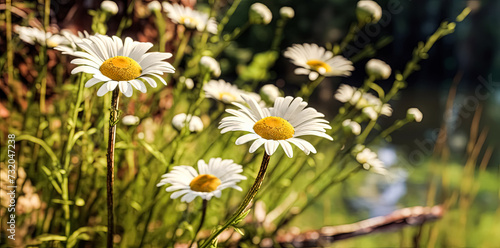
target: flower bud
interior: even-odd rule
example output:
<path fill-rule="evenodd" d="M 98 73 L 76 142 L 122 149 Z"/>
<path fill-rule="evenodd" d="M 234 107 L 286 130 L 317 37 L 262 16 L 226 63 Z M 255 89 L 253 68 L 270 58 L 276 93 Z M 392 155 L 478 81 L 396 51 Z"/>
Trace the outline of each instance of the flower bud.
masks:
<path fill-rule="evenodd" d="M 423 115 L 419 109 L 415 108 L 411 108 L 407 110 L 407 119 L 412 121 L 421 122 L 423 118 Z"/>
<path fill-rule="evenodd" d="M 187 121 L 188 124 L 189 130 L 191 132 L 199 132 L 203 130 L 203 124 L 202 120 L 198 116 L 186 115 L 184 112 L 173 117 L 172 122 L 173 127 L 179 131 L 181 131 L 184 127 Z"/>
<path fill-rule="evenodd" d="M 290 7 L 285 6 L 280 9 L 280 14 L 282 18 L 287 19 L 291 19 L 293 18 L 295 14 L 294 9 Z"/>
<path fill-rule="evenodd" d="M 366 107 L 362 109 L 362 113 L 367 116 L 370 120 L 376 120 L 378 118 L 378 114 L 377 113 L 374 109 L 373 107 Z"/>
<path fill-rule="evenodd" d="M 278 88 L 274 85 L 270 84 L 267 84 L 263 86 L 260 91 L 261 95 L 270 102 L 274 102 L 276 99 L 277 98 L 281 96 L 281 94 Z"/>
<path fill-rule="evenodd" d="M 272 13 L 269 9 L 268 7 L 261 3 L 255 3 L 251 5 L 249 13 L 249 19 L 250 23 L 255 24 L 262 24 L 266 25 L 270 23 L 272 19 Z"/>
<path fill-rule="evenodd" d="M 381 18 L 382 14 L 382 10 L 380 6 L 375 2 L 370 0 L 362 0 L 357 3 L 357 5 L 356 14 L 359 22 L 364 24 L 371 23 L 377 23 Z"/>
<path fill-rule="evenodd" d="M 137 125 L 140 121 L 139 117 L 131 115 L 127 115 L 122 118 L 122 123 L 125 125 L 130 126 Z"/>
<path fill-rule="evenodd" d="M 361 132 L 361 128 L 360 124 L 356 122 L 349 119 L 347 119 L 343 121 L 342 124 L 343 127 L 346 132 L 352 133 L 355 135 L 359 135 Z"/>
<path fill-rule="evenodd" d="M 147 6 L 149 10 L 153 12 L 156 11 L 161 11 L 162 7 L 160 3 L 161 2 L 159 2 L 155 0 L 155 1 L 150 2 Z"/>
<path fill-rule="evenodd" d="M 219 77 L 221 73 L 220 65 L 219 64 L 214 58 L 207 56 L 203 56 L 200 60 L 200 66 L 204 69 L 208 71 L 215 77 Z"/>
<path fill-rule="evenodd" d="M 377 59 L 372 59 L 366 63 L 366 71 L 369 75 L 374 77 L 377 79 L 382 79 L 384 80 L 388 78 L 391 74 L 392 70 L 390 66 L 388 64 L 381 60 Z"/>
<path fill-rule="evenodd" d="M 100 6 L 102 10 L 103 10 L 113 15 L 116 15 L 118 13 L 119 9 L 117 5 L 114 1 L 103 1 Z"/>

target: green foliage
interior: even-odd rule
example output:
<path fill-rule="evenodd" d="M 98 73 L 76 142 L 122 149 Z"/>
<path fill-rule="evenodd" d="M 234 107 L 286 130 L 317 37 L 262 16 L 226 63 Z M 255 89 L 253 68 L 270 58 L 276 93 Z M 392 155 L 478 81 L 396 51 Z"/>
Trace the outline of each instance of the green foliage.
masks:
<path fill-rule="evenodd" d="M 367 146 L 375 150 L 385 141 L 390 141 L 392 133 L 412 121 L 403 115 L 383 122 L 393 126 L 381 125 L 382 110 L 376 110 L 375 119 L 365 115 L 363 109 L 376 107 L 364 102 L 363 97 L 347 102 L 329 122 L 330 129 L 327 134 L 334 138 L 334 142 L 314 137 L 307 137 L 318 153 L 307 155 L 295 147 L 293 158 L 288 158 L 280 148 L 272 157 L 263 183 L 253 199 L 244 198 L 244 193 L 250 189 L 258 172 L 264 148 L 249 154 L 247 145 L 239 146 L 233 144 L 244 132 L 220 133 L 218 126 L 229 104 L 206 98 L 203 86 L 214 77 L 198 67 L 201 56 L 210 55 L 223 62 L 222 76 L 238 74 L 236 84 L 243 85 L 247 93 L 254 93 L 264 83 L 277 77 L 273 68 L 283 52 L 278 49 L 287 20 L 278 17 L 272 48 L 258 53 L 232 45 L 252 26 L 248 23 L 231 31 L 224 27 L 238 7 L 239 1 L 218 11 L 213 1 L 209 1 L 210 15 L 221 21 L 216 34 L 179 26 L 170 32 L 174 26 L 161 22 L 168 17 L 156 11 L 151 17 L 155 19 L 159 45 L 151 51 L 164 51 L 166 47 L 174 49 L 175 74 L 166 76 L 170 86 L 147 91 L 144 95 L 136 91 L 131 98 L 120 97 L 118 114 L 110 108 L 111 96 L 96 97 L 96 88 L 83 88 L 89 77 L 85 75 L 70 76 L 69 71 L 47 67 L 46 59 L 68 68 L 71 58 L 39 44 L 30 45 L 9 41 L 9 45 L 16 45 L 16 59 L 37 63 L 32 72 L 36 78 L 8 67 L 16 82 L 29 81 L 25 108 L 10 95 L 5 102 L 10 108 L 8 132 L 16 134 L 19 198 L 38 202 L 24 205 L 17 226 L 27 234 L 19 239 L 23 244 L 44 247 L 104 247 L 106 232 L 106 182 L 108 129 L 116 125 L 115 170 L 115 200 L 116 238 L 120 247 L 169 247 L 192 240 L 210 247 L 226 247 L 231 241 L 227 237 L 240 235 L 239 247 L 253 247 L 264 238 L 272 237 L 294 225 L 306 229 L 318 229 L 323 226 L 350 223 L 369 217 L 366 210 L 353 211 L 352 199 L 375 175 L 362 171 L 363 165 L 356 156 Z M 460 207 L 454 206 L 441 222 L 425 225 L 429 232 L 439 232 L 436 244 L 446 246 L 450 245 L 487 246 L 498 243 L 497 237 L 486 238 L 500 229 L 490 218 L 498 217 L 492 199 L 497 189 L 496 175 L 484 170 L 475 178 L 475 170 L 467 174 L 460 164 L 443 163 L 441 172 L 429 171 L 430 163 L 415 169 L 409 179 L 410 193 L 399 202 L 400 206 L 423 205 L 429 174 L 449 180 L 441 190 L 460 191 L 463 178 L 473 177 L 472 183 L 478 183 L 477 202 L 486 203 L 481 207 L 471 200 Z M 172 193 L 157 185 L 162 175 L 179 165 L 195 165 L 199 159 L 207 160 L 214 157 L 233 160 L 244 167 L 243 174 L 249 179 L 240 183 L 243 193 L 233 189 L 224 190 L 220 198 L 213 198 L 208 206 L 206 219 L 198 233 L 196 224 L 201 213 L 198 198 L 189 204 L 170 198 Z M 371 76 L 355 91 L 361 95 L 369 93 L 382 105 L 391 101 L 406 84 L 407 76 L 420 69 L 419 62 L 429 57 L 428 52 L 439 39 L 453 32 L 456 23 L 445 22 L 426 42 L 419 43 L 403 73 L 397 72 L 390 92 L 385 92 Z M 418 226 L 393 233 L 378 234 L 337 242 L 334 246 L 375 247 L 378 243 L 385 246 L 412 245 Z M 204 130 L 192 133 L 187 126 L 177 132 L 172 126 L 172 117 L 180 112 L 200 116 L 204 123 Z M 93 33 L 106 34 L 110 15 L 100 10 L 89 10 Z M 308 99 L 327 75 L 321 75 L 312 81 L 302 77 L 302 90 L 295 95 Z M 356 60 L 373 56 L 390 38 L 385 37 L 376 45 L 371 44 L 356 56 Z M 118 28 L 118 35 L 136 20 L 133 1 Z M 360 124 L 360 133 L 346 132 L 343 126 L 344 120 L 353 120 Z M 120 120 L 126 115 L 136 115 L 141 121 L 136 125 L 127 125 Z M 59 78 L 58 83 L 51 84 L 50 94 L 41 90 L 47 78 Z M 466 241 L 453 242 L 453 233 L 464 230 L 468 232 Z M 354 40 L 359 29 L 353 28 L 343 41 L 345 45 Z M 344 46 L 336 44 L 330 47 L 340 55 Z M 229 234 L 208 239 L 207 232 Z M 471 221 L 473 215 L 483 211 L 483 218 Z M 27 46 L 39 55 L 23 54 Z M 251 205 L 238 208 L 243 199 Z M 458 222 L 465 216 L 470 218 L 465 224 Z M 3 55 L 0 67 L 7 67 Z M 464 200 L 469 192 L 460 192 Z M 6 161 L 6 154 L 2 153 L 1 161 Z M 187 79 L 195 84 L 188 88 Z M 466 18 L 463 13 L 456 21 Z M 423 236 L 423 242 L 432 239 Z M 269 107 L 270 99 L 264 97 Z M 6 139 L 0 134 L 3 143 Z"/>

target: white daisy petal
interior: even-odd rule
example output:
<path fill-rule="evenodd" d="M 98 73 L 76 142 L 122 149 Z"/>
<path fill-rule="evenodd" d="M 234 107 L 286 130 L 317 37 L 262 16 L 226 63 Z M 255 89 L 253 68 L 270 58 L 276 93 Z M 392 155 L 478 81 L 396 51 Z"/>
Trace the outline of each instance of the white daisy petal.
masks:
<path fill-rule="evenodd" d="M 254 152 L 263 145 L 265 150 L 268 155 L 273 155 L 280 145 L 288 157 L 293 157 L 292 143 L 307 154 L 317 152 L 312 144 L 298 137 L 308 135 L 316 136 L 332 140 L 330 136 L 326 134 L 326 130 L 332 128 L 325 119 L 319 119 L 325 116 L 310 107 L 306 108 L 307 104 L 302 98 L 284 97 L 280 97 L 276 98 L 273 108 L 265 108 L 258 105 L 255 100 L 245 95 L 241 95 L 249 107 L 249 108 L 239 103 L 232 103 L 240 109 L 229 109 L 225 111 L 232 115 L 222 119 L 219 128 L 222 134 L 229 131 L 244 131 L 249 133 L 239 137 L 236 141 L 237 146 L 255 140 L 249 148 L 250 153 Z"/>
<path fill-rule="evenodd" d="M 111 37 L 104 35 L 97 34 L 92 36 L 88 35 L 73 39 L 76 41 L 72 52 L 62 48 L 56 49 L 71 55 L 78 57 L 70 62 L 78 66 L 70 73 L 75 74 L 80 72 L 93 74 L 93 78 L 84 85 L 90 87 L 100 82 L 104 82 L 97 92 L 98 96 L 102 96 L 119 85 L 120 90 L 126 97 L 131 97 L 135 88 L 141 92 L 146 93 L 147 89 L 143 81 L 147 82 L 153 87 L 157 87 L 156 79 L 167 85 L 165 81 L 160 75 L 167 73 L 173 73 L 175 70 L 172 65 L 164 60 L 169 58 L 173 55 L 169 53 L 151 52 L 147 52 L 154 44 L 147 42 L 137 42 L 128 37 L 123 40 L 115 36 Z"/>
<path fill-rule="evenodd" d="M 103 80 L 98 79 L 96 78 L 92 78 L 86 82 L 85 87 L 87 87 L 87 88 L 92 86 L 103 81 Z"/>
<path fill-rule="evenodd" d="M 250 153 L 253 153 L 254 152 L 267 141 L 263 139 L 256 139 L 258 140 L 254 141 L 249 150 Z"/>
<path fill-rule="evenodd" d="M 162 175 L 162 180 L 157 184 L 158 188 L 169 183 L 170 186 L 166 188 L 166 192 L 173 192 L 170 196 L 170 198 L 175 199 L 181 197 L 180 201 L 189 203 L 197 197 L 199 197 L 205 200 L 211 200 L 214 196 L 220 199 L 223 190 L 227 188 L 234 188 L 241 191 L 241 188 L 236 185 L 238 183 L 243 180 L 246 180 L 246 177 L 240 174 L 243 170 L 242 166 L 235 163 L 231 160 L 224 160 L 220 158 L 211 158 L 208 164 L 203 160 L 198 160 L 198 172 L 193 167 L 183 165 L 174 167 L 169 173 Z"/>
<path fill-rule="evenodd" d="M 205 29 L 210 33 L 217 34 L 217 23 L 213 18 L 209 18 L 209 15 L 178 4 L 177 3 L 171 4 L 167 2 L 163 2 L 163 8 L 167 15 L 174 23 L 182 25 L 189 29 L 200 31 L 204 31 Z"/>
<path fill-rule="evenodd" d="M 299 67 L 294 72 L 298 75 L 308 75 L 311 81 L 316 80 L 320 75 L 329 76 L 349 76 L 354 69 L 352 62 L 341 56 L 333 56 L 333 53 L 315 44 L 295 44 L 285 50 L 284 56 L 290 59 L 292 63 Z"/>

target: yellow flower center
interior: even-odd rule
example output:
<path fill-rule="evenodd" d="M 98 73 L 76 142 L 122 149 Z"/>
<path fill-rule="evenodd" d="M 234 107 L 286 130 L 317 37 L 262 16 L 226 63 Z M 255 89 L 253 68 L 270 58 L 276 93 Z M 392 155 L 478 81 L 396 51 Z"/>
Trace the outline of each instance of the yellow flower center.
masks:
<path fill-rule="evenodd" d="M 253 129 L 258 135 L 265 139 L 272 140 L 285 140 L 293 137 L 295 131 L 292 125 L 286 120 L 279 117 L 271 116 L 262 119 L 258 121 L 254 124 Z"/>
<path fill-rule="evenodd" d="M 223 92 L 219 93 L 219 99 L 222 100 L 226 100 L 230 102 L 236 101 L 237 100 L 236 96 L 233 95 L 233 94 L 226 92 Z"/>
<path fill-rule="evenodd" d="M 48 39 L 47 42 L 47 46 L 50 47 L 55 47 L 59 45 L 60 44 L 52 40 Z"/>
<path fill-rule="evenodd" d="M 198 24 L 198 20 L 192 17 L 188 16 L 181 16 L 179 20 L 181 24 L 182 24 L 189 28 L 196 28 L 196 27 Z"/>
<path fill-rule="evenodd" d="M 141 66 L 134 60 L 128 57 L 122 56 L 116 56 L 106 60 L 100 67 L 99 69 L 102 73 L 104 75 L 115 81 L 129 81 L 134 79 L 140 76 L 142 72 Z"/>
<path fill-rule="evenodd" d="M 332 68 L 326 63 L 322 61 L 318 60 L 308 60 L 306 64 L 312 68 L 310 69 L 312 69 L 320 73 L 321 74 L 325 73 L 333 71 L 332 70 Z"/>
<path fill-rule="evenodd" d="M 213 175 L 209 174 L 201 174 L 194 178 L 191 182 L 189 186 L 190 186 L 191 190 L 199 192 L 211 192 L 217 189 L 217 187 L 222 184 L 221 183 L 220 179 Z"/>

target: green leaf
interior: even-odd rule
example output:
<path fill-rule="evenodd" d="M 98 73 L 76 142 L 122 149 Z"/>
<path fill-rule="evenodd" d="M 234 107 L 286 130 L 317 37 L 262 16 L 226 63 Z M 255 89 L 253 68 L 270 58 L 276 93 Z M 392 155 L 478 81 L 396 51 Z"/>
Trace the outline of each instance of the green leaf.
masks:
<path fill-rule="evenodd" d="M 235 227 L 238 224 L 244 219 L 245 219 L 247 215 L 248 215 L 251 210 L 251 209 L 248 210 L 240 214 L 231 224 L 231 225 Z"/>
<path fill-rule="evenodd" d="M 73 232 L 68 239 L 67 247 L 69 248 L 74 247 L 77 243 L 78 240 L 90 240 L 90 237 L 88 233 L 103 232 L 107 232 L 107 227 L 103 226 L 97 226 L 93 227 L 82 227 Z"/>
<path fill-rule="evenodd" d="M 163 164 L 166 166 L 168 166 L 168 163 L 164 155 L 158 150 L 149 144 L 147 143 L 143 140 L 139 140 L 139 143 L 148 151 L 157 159 Z"/>
<path fill-rule="evenodd" d="M 52 201 L 53 203 L 65 205 L 65 204 L 69 205 L 73 205 L 74 202 L 69 200 L 65 201 L 67 200 L 59 199 L 52 199 Z"/>
<path fill-rule="evenodd" d="M 30 135 L 28 135 L 24 134 L 26 135 L 21 135 L 16 138 L 17 141 L 26 140 L 27 140 L 40 145 L 47 153 L 51 159 L 53 163 L 56 167 L 59 165 L 59 161 L 58 161 L 57 157 L 54 152 L 46 142 L 40 139 Z"/>
<path fill-rule="evenodd" d="M 43 234 L 39 236 L 36 239 L 43 242 L 50 241 L 65 241 L 68 239 L 64 236 L 52 234 Z"/>
<path fill-rule="evenodd" d="M 218 240 L 216 237 L 212 242 L 210 246 L 210 248 L 218 248 Z"/>
<path fill-rule="evenodd" d="M 240 235 L 244 236 L 245 235 L 243 230 L 239 228 L 235 227 L 233 227 L 235 231 L 239 233 Z"/>

